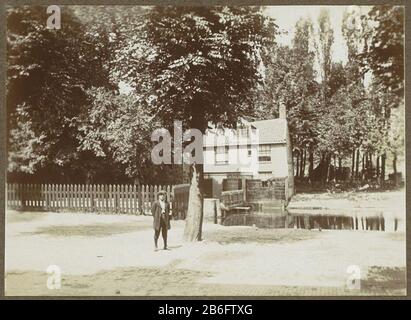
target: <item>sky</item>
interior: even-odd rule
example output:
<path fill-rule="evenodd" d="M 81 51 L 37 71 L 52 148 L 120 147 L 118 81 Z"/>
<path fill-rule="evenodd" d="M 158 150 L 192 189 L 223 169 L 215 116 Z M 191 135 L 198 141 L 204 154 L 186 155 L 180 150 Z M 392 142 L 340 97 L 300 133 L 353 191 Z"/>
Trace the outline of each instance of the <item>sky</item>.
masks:
<path fill-rule="evenodd" d="M 313 5 L 311 6 L 267 6 L 265 13 L 268 15 L 276 19 L 276 23 L 279 27 L 280 31 L 285 31 L 289 34 L 282 34 L 277 39 L 277 43 L 285 45 L 290 45 L 294 35 L 294 28 L 297 21 L 302 17 L 310 17 L 314 24 L 316 22 L 319 14 L 322 9 L 325 9 L 329 11 L 331 24 L 334 31 L 334 41 L 332 49 L 332 57 L 334 62 L 341 62 L 345 63 L 347 60 L 347 48 L 341 30 L 342 21 L 345 10 L 352 10 L 355 8 L 364 12 L 368 11 L 370 7 L 364 6 L 340 6 L 336 5 L 332 6 L 323 6 Z"/>

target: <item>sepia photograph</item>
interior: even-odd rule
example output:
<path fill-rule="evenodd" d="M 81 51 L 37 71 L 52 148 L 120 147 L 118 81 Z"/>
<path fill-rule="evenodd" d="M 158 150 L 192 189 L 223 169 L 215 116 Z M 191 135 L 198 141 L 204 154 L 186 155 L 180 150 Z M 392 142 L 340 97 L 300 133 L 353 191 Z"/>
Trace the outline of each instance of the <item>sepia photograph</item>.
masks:
<path fill-rule="evenodd" d="M 7 297 L 294 297 L 407 296 L 405 177 L 406 173 L 404 73 L 404 26 L 405 6 L 397 5 L 302 5 L 227 6 L 66 5 L 56 3 L 52 5 L 6 5 L 5 10 L 5 86 L 6 143 L 4 293 Z"/>

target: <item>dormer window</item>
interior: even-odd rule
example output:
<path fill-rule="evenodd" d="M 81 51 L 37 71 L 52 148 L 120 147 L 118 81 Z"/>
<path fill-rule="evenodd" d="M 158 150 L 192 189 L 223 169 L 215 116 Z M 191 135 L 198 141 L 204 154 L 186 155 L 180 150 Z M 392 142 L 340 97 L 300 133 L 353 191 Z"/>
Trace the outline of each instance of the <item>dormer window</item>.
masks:
<path fill-rule="evenodd" d="M 238 133 L 240 138 L 249 138 L 250 136 L 250 132 L 249 127 L 247 127 L 243 126 L 238 129 Z"/>
<path fill-rule="evenodd" d="M 215 158 L 215 163 L 218 164 L 228 164 L 229 147 L 227 146 L 216 146 L 215 148 L 214 146 Z"/>

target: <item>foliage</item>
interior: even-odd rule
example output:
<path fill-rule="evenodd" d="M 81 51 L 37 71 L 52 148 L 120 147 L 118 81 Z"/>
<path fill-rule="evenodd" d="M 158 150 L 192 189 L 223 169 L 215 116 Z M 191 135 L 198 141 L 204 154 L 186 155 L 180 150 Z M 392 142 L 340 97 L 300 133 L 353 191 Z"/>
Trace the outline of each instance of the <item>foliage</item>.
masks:
<path fill-rule="evenodd" d="M 93 88 L 89 90 L 89 94 L 92 98 L 92 102 L 85 113 L 81 117 L 77 119 L 78 123 L 76 125 L 79 131 L 78 140 L 80 142 L 79 149 L 91 151 L 99 158 L 105 158 L 120 164 L 124 168 L 124 172 L 127 176 L 136 178 L 138 181 L 143 183 L 154 179 L 159 183 L 169 183 L 178 181 L 174 168 L 170 166 L 154 166 L 151 162 L 151 151 L 153 144 L 151 141 L 151 134 L 154 127 L 159 126 L 158 121 L 152 120 L 145 109 L 139 103 L 138 96 L 130 94 L 120 94 L 101 88 Z"/>
<path fill-rule="evenodd" d="M 185 126 L 193 126 L 203 131 L 210 121 L 227 125 L 234 125 L 241 116 L 253 114 L 251 91 L 262 82 L 261 61 L 261 53 L 266 46 L 272 45 L 276 31 L 274 23 L 257 9 L 249 7 L 154 7 L 147 13 L 145 22 L 140 31 L 141 38 L 135 39 L 130 37 L 118 53 L 118 59 L 122 61 L 119 70 L 124 77 L 133 84 L 141 98 L 141 103 L 169 127 L 174 119 L 181 119 Z"/>
<path fill-rule="evenodd" d="M 387 90 L 395 94 L 398 98 L 403 99 L 404 89 L 404 7 L 398 6 L 379 5 L 372 8 L 368 15 L 369 23 L 373 23 L 375 26 L 372 30 L 369 46 L 361 56 L 366 62 L 366 68 L 371 70 L 374 75 L 381 86 Z"/>
<path fill-rule="evenodd" d="M 181 167 L 152 165 L 150 157 L 152 144 L 150 137 L 155 128 L 164 127 L 171 129 L 174 120 L 182 120 L 184 127 L 194 127 L 204 131 L 210 122 L 228 127 L 235 126 L 242 116 L 264 119 L 277 117 L 280 104 L 286 105 L 293 147 L 302 162 L 305 151 L 322 159 L 335 155 L 348 160 L 356 153 L 379 156 L 402 154 L 404 149 L 403 85 L 404 14 L 402 6 L 374 6 L 369 12 L 353 6 L 343 16 L 342 31 L 348 50 L 348 63 L 334 62 L 331 57 L 334 34 L 329 13 L 324 8 L 315 22 L 303 17 L 295 25 L 293 42 L 288 46 L 276 45 L 276 39 L 280 34 L 274 20 L 268 17 L 257 7 L 196 7 L 84 6 L 62 7 L 62 30 L 46 30 L 46 8 L 41 6 L 11 7 L 7 13 L 7 100 L 9 173 L 23 173 L 64 179 L 130 181 L 146 183 L 168 183 L 181 180 Z M 129 84 L 129 94 L 122 93 L 123 84 Z M 366 78 L 371 72 L 373 81 L 368 84 Z"/>
<path fill-rule="evenodd" d="M 77 130 L 72 120 L 82 112 L 89 101 L 86 92 L 91 86 L 106 86 L 107 70 L 103 68 L 104 44 L 100 38 L 96 39 L 87 36 L 82 25 L 74 16 L 69 8 L 62 11 L 62 19 L 63 27 L 59 30 L 47 30 L 45 21 L 47 20 L 46 7 L 31 6 L 29 7 L 14 7 L 8 11 L 7 20 L 8 31 L 7 38 L 8 67 L 7 72 L 7 98 L 9 170 L 13 171 L 18 170 L 29 173 L 46 166 L 57 167 L 64 171 L 64 166 L 72 167 L 81 157 L 77 150 Z"/>

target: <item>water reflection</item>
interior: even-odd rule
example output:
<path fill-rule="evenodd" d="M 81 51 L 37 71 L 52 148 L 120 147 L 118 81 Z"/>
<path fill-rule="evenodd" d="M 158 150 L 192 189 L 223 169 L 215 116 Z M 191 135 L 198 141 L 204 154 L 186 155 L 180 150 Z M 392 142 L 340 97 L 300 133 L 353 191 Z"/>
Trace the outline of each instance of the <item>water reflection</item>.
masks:
<path fill-rule="evenodd" d="M 382 231 L 386 231 L 386 221 L 383 215 L 365 216 L 328 215 L 314 214 L 288 214 L 286 217 L 286 228 L 318 229 L 345 230 L 361 230 Z M 391 229 L 387 231 L 397 231 L 399 220 L 395 216 L 392 220 Z"/>
<path fill-rule="evenodd" d="M 330 213 L 317 213 L 312 211 L 305 213 L 291 213 L 286 211 L 271 213 L 272 214 L 257 212 L 245 214 L 229 214 L 222 222 L 223 225 L 230 226 L 236 225 L 255 226 L 261 228 L 290 228 L 326 230 L 353 230 L 376 231 L 404 231 L 405 226 L 398 217 L 391 214 L 384 215 L 383 213 L 366 212 L 352 214 L 354 215 Z"/>

